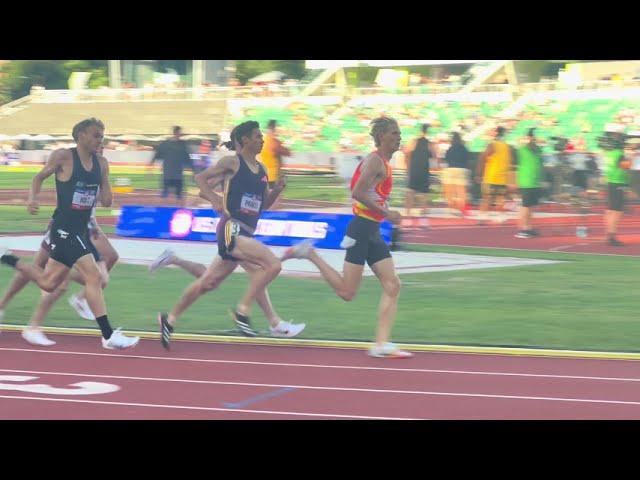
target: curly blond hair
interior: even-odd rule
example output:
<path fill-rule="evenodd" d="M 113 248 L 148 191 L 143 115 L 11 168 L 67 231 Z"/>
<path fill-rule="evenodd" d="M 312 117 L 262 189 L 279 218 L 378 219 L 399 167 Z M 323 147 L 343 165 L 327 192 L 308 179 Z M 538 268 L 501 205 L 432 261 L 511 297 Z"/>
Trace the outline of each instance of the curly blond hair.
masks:
<path fill-rule="evenodd" d="M 370 124 L 371 129 L 370 131 L 370 135 L 374 140 L 375 146 L 378 147 L 380 143 L 379 136 L 387 132 L 391 126 L 395 125 L 397 126 L 398 124 L 396 120 L 390 117 L 383 116 L 373 119 Z"/>

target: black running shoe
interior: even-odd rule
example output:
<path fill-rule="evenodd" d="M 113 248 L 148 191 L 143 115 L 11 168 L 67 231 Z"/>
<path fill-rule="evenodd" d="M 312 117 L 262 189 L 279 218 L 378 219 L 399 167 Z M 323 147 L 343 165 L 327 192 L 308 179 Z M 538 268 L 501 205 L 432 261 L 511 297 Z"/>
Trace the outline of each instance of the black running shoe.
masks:
<path fill-rule="evenodd" d="M 20 258 L 12 254 L 9 250 L 4 247 L 0 246 L 0 264 L 2 264 L 15 268 L 16 264 L 19 259 Z"/>
<path fill-rule="evenodd" d="M 160 328 L 161 340 L 162 346 L 167 350 L 171 349 L 169 348 L 171 334 L 173 333 L 174 329 L 169 323 L 167 319 L 169 315 L 166 313 L 158 313 L 158 321 Z"/>
<path fill-rule="evenodd" d="M 249 337 L 256 337 L 259 333 L 253 329 L 251 325 L 249 317 L 241 314 L 234 310 L 229 310 L 230 313 L 236 325 L 243 335 Z"/>

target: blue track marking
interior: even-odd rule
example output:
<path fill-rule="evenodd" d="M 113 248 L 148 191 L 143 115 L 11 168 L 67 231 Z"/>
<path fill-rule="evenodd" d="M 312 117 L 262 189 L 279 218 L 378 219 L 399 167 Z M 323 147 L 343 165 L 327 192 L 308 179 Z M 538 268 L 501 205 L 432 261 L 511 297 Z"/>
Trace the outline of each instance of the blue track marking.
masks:
<path fill-rule="evenodd" d="M 242 408 L 248 405 L 262 401 L 271 398 L 282 395 L 289 392 L 296 390 L 295 388 L 291 387 L 285 387 L 274 391 L 254 396 L 240 402 L 235 403 L 231 403 L 223 402 L 223 406 L 227 408 Z"/>

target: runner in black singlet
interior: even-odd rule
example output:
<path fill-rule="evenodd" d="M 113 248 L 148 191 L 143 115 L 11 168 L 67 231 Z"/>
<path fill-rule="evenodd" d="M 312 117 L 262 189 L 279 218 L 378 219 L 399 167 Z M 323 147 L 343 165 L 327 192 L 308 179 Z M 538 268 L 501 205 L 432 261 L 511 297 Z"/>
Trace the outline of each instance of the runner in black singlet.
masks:
<path fill-rule="evenodd" d="M 201 191 L 200 195 L 210 201 L 214 210 L 220 212 L 221 217 L 217 229 L 218 255 L 203 275 L 189 286 L 179 301 L 168 314 L 163 312 L 158 315 L 163 346 L 168 350 L 171 332 L 178 317 L 203 294 L 216 288 L 233 272 L 240 262 L 247 261 L 258 266 L 259 270 L 250 277 L 249 286 L 245 294 L 231 314 L 237 326 L 245 336 L 256 336 L 257 332 L 251 326 L 249 318 L 250 308 L 257 296 L 281 271 L 280 261 L 266 246 L 253 238 L 261 212 L 273 204 L 286 185 L 282 176 L 273 189 L 269 189 L 265 169 L 256 159 L 264 144 L 263 137 L 257 122 L 249 121 L 236 126 L 236 138 L 241 148 L 238 154 L 222 158 L 217 164 L 206 169 L 195 177 Z M 220 183 L 224 185 L 222 198 L 216 194 L 213 188 Z"/>
<path fill-rule="evenodd" d="M 268 291 L 265 287 L 257 292 L 255 300 L 262 310 L 270 325 L 269 328 L 271 335 L 277 337 L 295 337 L 303 331 L 306 325 L 304 323 L 296 324 L 282 320 L 272 304 Z M 174 265 L 181 268 L 195 277 L 199 278 L 203 276 L 207 270 L 207 266 L 203 264 L 197 263 L 180 257 L 173 249 L 169 248 L 164 251 L 153 261 L 149 267 L 150 272 L 152 273 L 165 266 Z M 242 261 L 238 264 L 251 276 L 257 273 L 261 270 L 259 266 L 247 261 Z M 230 133 L 231 142 L 229 150 L 234 151 L 239 151 L 241 147 L 236 138 L 236 127 Z M 222 227 L 219 232 L 219 239 L 224 235 L 224 228 Z M 237 174 L 233 180 L 239 180 Z M 223 244 L 219 242 L 219 249 Z M 218 193 L 218 188 L 215 189 L 216 193 Z M 225 194 L 223 190 L 220 194 Z"/>
<path fill-rule="evenodd" d="M 96 155 L 104 136 L 104 126 L 101 121 L 91 118 L 80 122 L 74 126 L 72 134 L 78 146 L 72 149 L 60 149 L 53 152 L 42 170 L 34 178 L 29 195 L 28 209 L 31 214 L 37 213 L 39 206 L 36 198 L 45 179 L 54 174 L 56 179 L 57 206 L 53 216 L 50 239 L 51 249 L 50 258 L 44 270 L 33 264 L 26 264 L 14 255 L 1 251 L 0 262 L 16 268 L 45 291 L 52 293 L 66 278 L 74 265 L 84 279 L 88 304 L 95 315 L 103 337 L 102 341 L 103 347 L 108 349 L 133 347 L 138 341 L 139 337 L 127 337 L 118 329 L 113 331 L 109 323 L 103 295 L 101 274 L 88 246 L 88 224 L 100 190 L 100 201 L 105 206 L 111 206 L 112 196 L 108 173 L 108 163 L 104 157 Z"/>
<path fill-rule="evenodd" d="M 70 281 L 75 281 L 84 285 L 84 280 L 77 270 L 72 269 L 66 279 L 52 292 L 41 291 L 41 298 L 32 315 L 22 333 L 22 337 L 29 343 L 40 346 L 53 346 L 55 342 L 46 337 L 42 329 L 44 319 L 58 299 L 67 292 Z M 109 280 L 109 272 L 118 261 L 119 255 L 97 223 L 93 215 L 89 223 L 89 248 L 96 262 L 101 273 L 103 290 L 107 285 Z M 0 321 L 2 320 L 8 304 L 31 280 L 21 272 L 16 271 L 11 283 L 0 300 Z M 90 320 L 96 320 L 86 300 L 83 287 L 79 293 L 70 296 L 69 301 L 70 306 L 83 318 Z M 50 237 L 51 221 L 48 226 L 37 253 L 32 264 L 44 269 L 50 257 Z"/>

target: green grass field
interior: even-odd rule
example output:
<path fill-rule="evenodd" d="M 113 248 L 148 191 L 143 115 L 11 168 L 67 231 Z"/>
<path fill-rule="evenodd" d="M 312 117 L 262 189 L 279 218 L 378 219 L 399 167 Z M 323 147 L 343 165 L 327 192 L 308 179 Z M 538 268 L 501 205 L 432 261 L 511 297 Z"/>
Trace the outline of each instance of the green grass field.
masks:
<path fill-rule="evenodd" d="M 617 351 L 640 351 L 639 300 L 633 288 L 638 277 L 640 262 L 639 258 L 469 248 L 412 246 L 416 250 L 564 260 L 561 264 L 402 275 L 403 285 L 394 336 L 395 341 L 417 343 L 516 346 Z M 364 278 L 359 296 L 348 304 L 338 298 L 321 279 L 278 278 L 270 287 L 271 298 L 282 318 L 306 322 L 308 326 L 301 338 L 325 339 L 372 340 L 374 333 L 380 288 L 376 278 Z M 155 330 L 155 315 L 158 310 L 169 309 L 192 279 L 188 274 L 177 269 L 164 269 L 151 278 L 145 266 L 117 265 L 106 293 L 110 317 L 114 324 L 130 329 Z M 219 290 L 208 294 L 187 311 L 180 324 L 179 331 L 194 333 L 218 333 L 233 327 L 226 311 L 239 299 L 246 286 L 245 274 L 233 274 Z M 347 202 L 347 193 L 340 178 L 321 176 L 290 176 L 286 197 L 293 199 L 309 199 Z M 10 232 L 44 232 L 54 207 L 43 206 L 37 216 L 28 216 L 23 205 L 0 206 L 0 234 Z M 40 294 L 32 283 L 8 307 L 4 323 L 21 325 L 27 322 Z M 49 315 L 46 325 L 86 327 L 94 325 L 77 317 L 64 298 Z M 33 172 L 0 173 L 0 188 L 28 188 Z M 157 188 L 158 175 L 127 174 L 136 188 Z M 0 294 L 6 289 L 13 274 L 11 269 L 0 266 Z M 254 311 L 254 322 L 259 329 L 266 330 L 266 321 L 257 307 Z M 97 215 L 110 215 L 111 209 L 100 208 Z M 114 227 L 103 226 L 106 233 L 113 233 Z"/>
<path fill-rule="evenodd" d="M 34 215 L 29 215 L 24 205 L 0 205 L 0 234 L 23 232 L 28 233 L 32 232 L 41 233 L 45 231 L 53 213 L 55 207 L 46 205 L 40 207 L 38 214 Z M 100 207 L 96 211 L 96 217 L 112 215 L 112 209 Z M 112 229 L 114 227 L 104 226 L 103 230 Z"/>
<path fill-rule="evenodd" d="M 636 258 L 460 248 L 413 247 L 417 250 L 565 260 L 562 264 L 402 275 L 403 286 L 394 337 L 397 342 L 494 346 L 519 346 L 585 350 L 640 351 L 640 324 L 637 320 L 638 300 L 629 287 L 637 280 L 638 262 Z M 369 341 L 373 336 L 380 288 L 376 278 L 364 278 L 359 295 L 349 304 L 336 297 L 323 280 L 293 278 L 281 276 L 270 287 L 271 298 L 282 318 L 305 322 L 309 325 L 300 338 Z M 105 292 L 112 324 L 130 329 L 156 331 L 156 311 L 169 309 L 193 278 L 177 268 L 164 269 L 150 277 L 145 266 L 118 265 L 113 272 L 111 284 Z M 245 274 L 234 274 L 218 290 L 206 295 L 190 308 L 181 320 L 178 331 L 186 333 L 219 333 L 233 327 L 227 311 L 240 297 L 246 286 Z M 21 325 L 27 322 L 40 293 L 32 284 L 17 296 L 7 309 L 4 323 Z M 57 304 L 49 315 L 46 324 L 50 326 L 85 327 L 95 325 L 77 317 L 67 304 L 66 298 Z M 0 270 L 0 290 L 5 290 L 13 274 L 11 269 L 2 266 Z M 256 307 L 253 318 L 258 329 L 265 330 L 268 323 Z"/>

